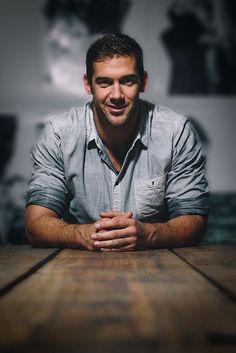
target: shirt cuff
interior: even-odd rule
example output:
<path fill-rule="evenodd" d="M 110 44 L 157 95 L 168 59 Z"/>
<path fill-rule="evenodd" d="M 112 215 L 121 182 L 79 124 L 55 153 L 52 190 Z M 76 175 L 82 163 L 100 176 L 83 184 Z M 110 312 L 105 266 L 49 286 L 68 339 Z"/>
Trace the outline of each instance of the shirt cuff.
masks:
<path fill-rule="evenodd" d="M 58 214 L 59 217 L 62 217 L 65 211 L 66 207 L 67 200 L 65 197 L 65 193 L 60 191 L 49 188 L 35 188 L 33 189 L 28 191 L 27 195 L 26 196 L 26 206 L 33 204 L 36 205 L 42 206 L 50 209 L 54 211 Z"/>
<path fill-rule="evenodd" d="M 170 220 L 171 219 L 181 215 L 191 215 L 196 214 L 206 216 L 208 216 L 209 212 L 209 200 L 208 193 L 203 195 L 202 195 L 193 199 L 194 198 L 176 199 L 178 198 L 172 199 L 168 204 L 168 208 Z"/>

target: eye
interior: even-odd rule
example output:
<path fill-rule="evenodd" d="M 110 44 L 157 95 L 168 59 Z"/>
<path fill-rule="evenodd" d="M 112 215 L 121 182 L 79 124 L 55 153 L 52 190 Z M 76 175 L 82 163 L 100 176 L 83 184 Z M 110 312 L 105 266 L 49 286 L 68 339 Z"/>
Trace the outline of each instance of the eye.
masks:
<path fill-rule="evenodd" d="M 111 85 L 112 83 L 112 81 L 108 79 L 103 78 L 101 79 L 97 79 L 96 82 L 101 88 L 105 88 Z"/>
<path fill-rule="evenodd" d="M 133 86 L 131 85 L 137 84 L 137 81 L 138 83 L 137 77 L 133 76 L 129 76 L 125 77 L 120 80 L 120 84 L 127 86 Z"/>

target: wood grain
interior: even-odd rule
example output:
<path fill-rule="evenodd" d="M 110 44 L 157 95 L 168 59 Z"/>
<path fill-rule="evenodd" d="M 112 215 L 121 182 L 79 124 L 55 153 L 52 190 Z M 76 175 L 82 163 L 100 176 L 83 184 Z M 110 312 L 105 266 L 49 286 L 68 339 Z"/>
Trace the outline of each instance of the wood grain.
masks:
<path fill-rule="evenodd" d="M 233 339 L 236 331 L 236 307 L 213 285 L 174 254 L 166 250 L 157 250 L 129 253 L 106 253 L 71 250 L 65 250 L 54 259 L 18 286 L 0 301 L 0 347 L 3 351 L 33 353 L 50 352 L 117 353 L 123 352 L 131 353 L 168 352 L 173 353 L 208 352 L 235 352 L 235 345 L 230 344 L 228 338 Z M 213 337 L 221 339 L 216 345 Z"/>
<path fill-rule="evenodd" d="M 232 293 L 232 297 L 236 298 L 236 245 L 208 245 L 210 246 L 205 246 L 190 248 L 184 248 L 174 249 L 174 253 L 175 252 L 192 265 L 225 289 L 230 293 Z"/>
<path fill-rule="evenodd" d="M 0 290 L 5 288 L 11 283 L 17 280 L 21 276 L 31 269 L 34 265 L 41 263 L 43 264 L 46 258 L 51 254 L 55 252 L 55 249 L 44 249 L 34 248 L 29 245 L 7 245 L 0 247 Z"/>

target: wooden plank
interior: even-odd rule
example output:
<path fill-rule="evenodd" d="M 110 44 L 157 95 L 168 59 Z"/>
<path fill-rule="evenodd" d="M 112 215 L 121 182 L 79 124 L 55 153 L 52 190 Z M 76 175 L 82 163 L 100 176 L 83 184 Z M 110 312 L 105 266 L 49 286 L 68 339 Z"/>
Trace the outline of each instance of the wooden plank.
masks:
<path fill-rule="evenodd" d="M 147 353 L 151 352 L 170 353 L 200 353 L 235 352 L 235 346 L 229 344 L 236 331 L 236 307 L 214 286 L 182 260 L 167 250 L 157 250 L 129 253 L 106 253 L 71 250 L 64 250 L 58 256 L 0 300 L 0 347 L 3 352 L 46 353 L 75 353 L 79 352 L 88 353 Z M 220 344 L 214 344 L 214 337 L 219 338 Z"/>
<path fill-rule="evenodd" d="M 44 249 L 34 248 L 29 245 L 6 245 L 0 248 L 0 293 L 2 289 L 2 291 L 24 274 L 37 264 L 43 264 L 47 257 L 55 252 L 55 249 Z"/>
<path fill-rule="evenodd" d="M 203 246 L 191 248 L 184 248 L 174 249 L 173 251 L 214 281 L 220 286 L 230 293 L 232 297 L 236 298 L 236 245 L 210 245 L 206 246 Z"/>

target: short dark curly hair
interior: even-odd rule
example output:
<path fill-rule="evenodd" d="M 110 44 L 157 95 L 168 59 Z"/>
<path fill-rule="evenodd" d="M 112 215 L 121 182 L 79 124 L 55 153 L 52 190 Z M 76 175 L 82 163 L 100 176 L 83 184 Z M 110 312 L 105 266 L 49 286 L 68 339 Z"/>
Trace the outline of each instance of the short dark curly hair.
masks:
<path fill-rule="evenodd" d="M 90 83 L 92 82 L 93 68 L 93 63 L 96 62 L 103 61 L 107 59 L 111 59 L 114 57 L 125 56 L 134 57 L 136 62 L 136 66 L 140 80 L 142 80 L 144 75 L 143 57 L 143 53 L 142 49 L 138 43 L 132 38 L 127 35 L 119 33 L 107 33 L 102 36 L 95 41 L 89 48 L 87 52 L 86 59 L 86 71 L 87 77 Z"/>

